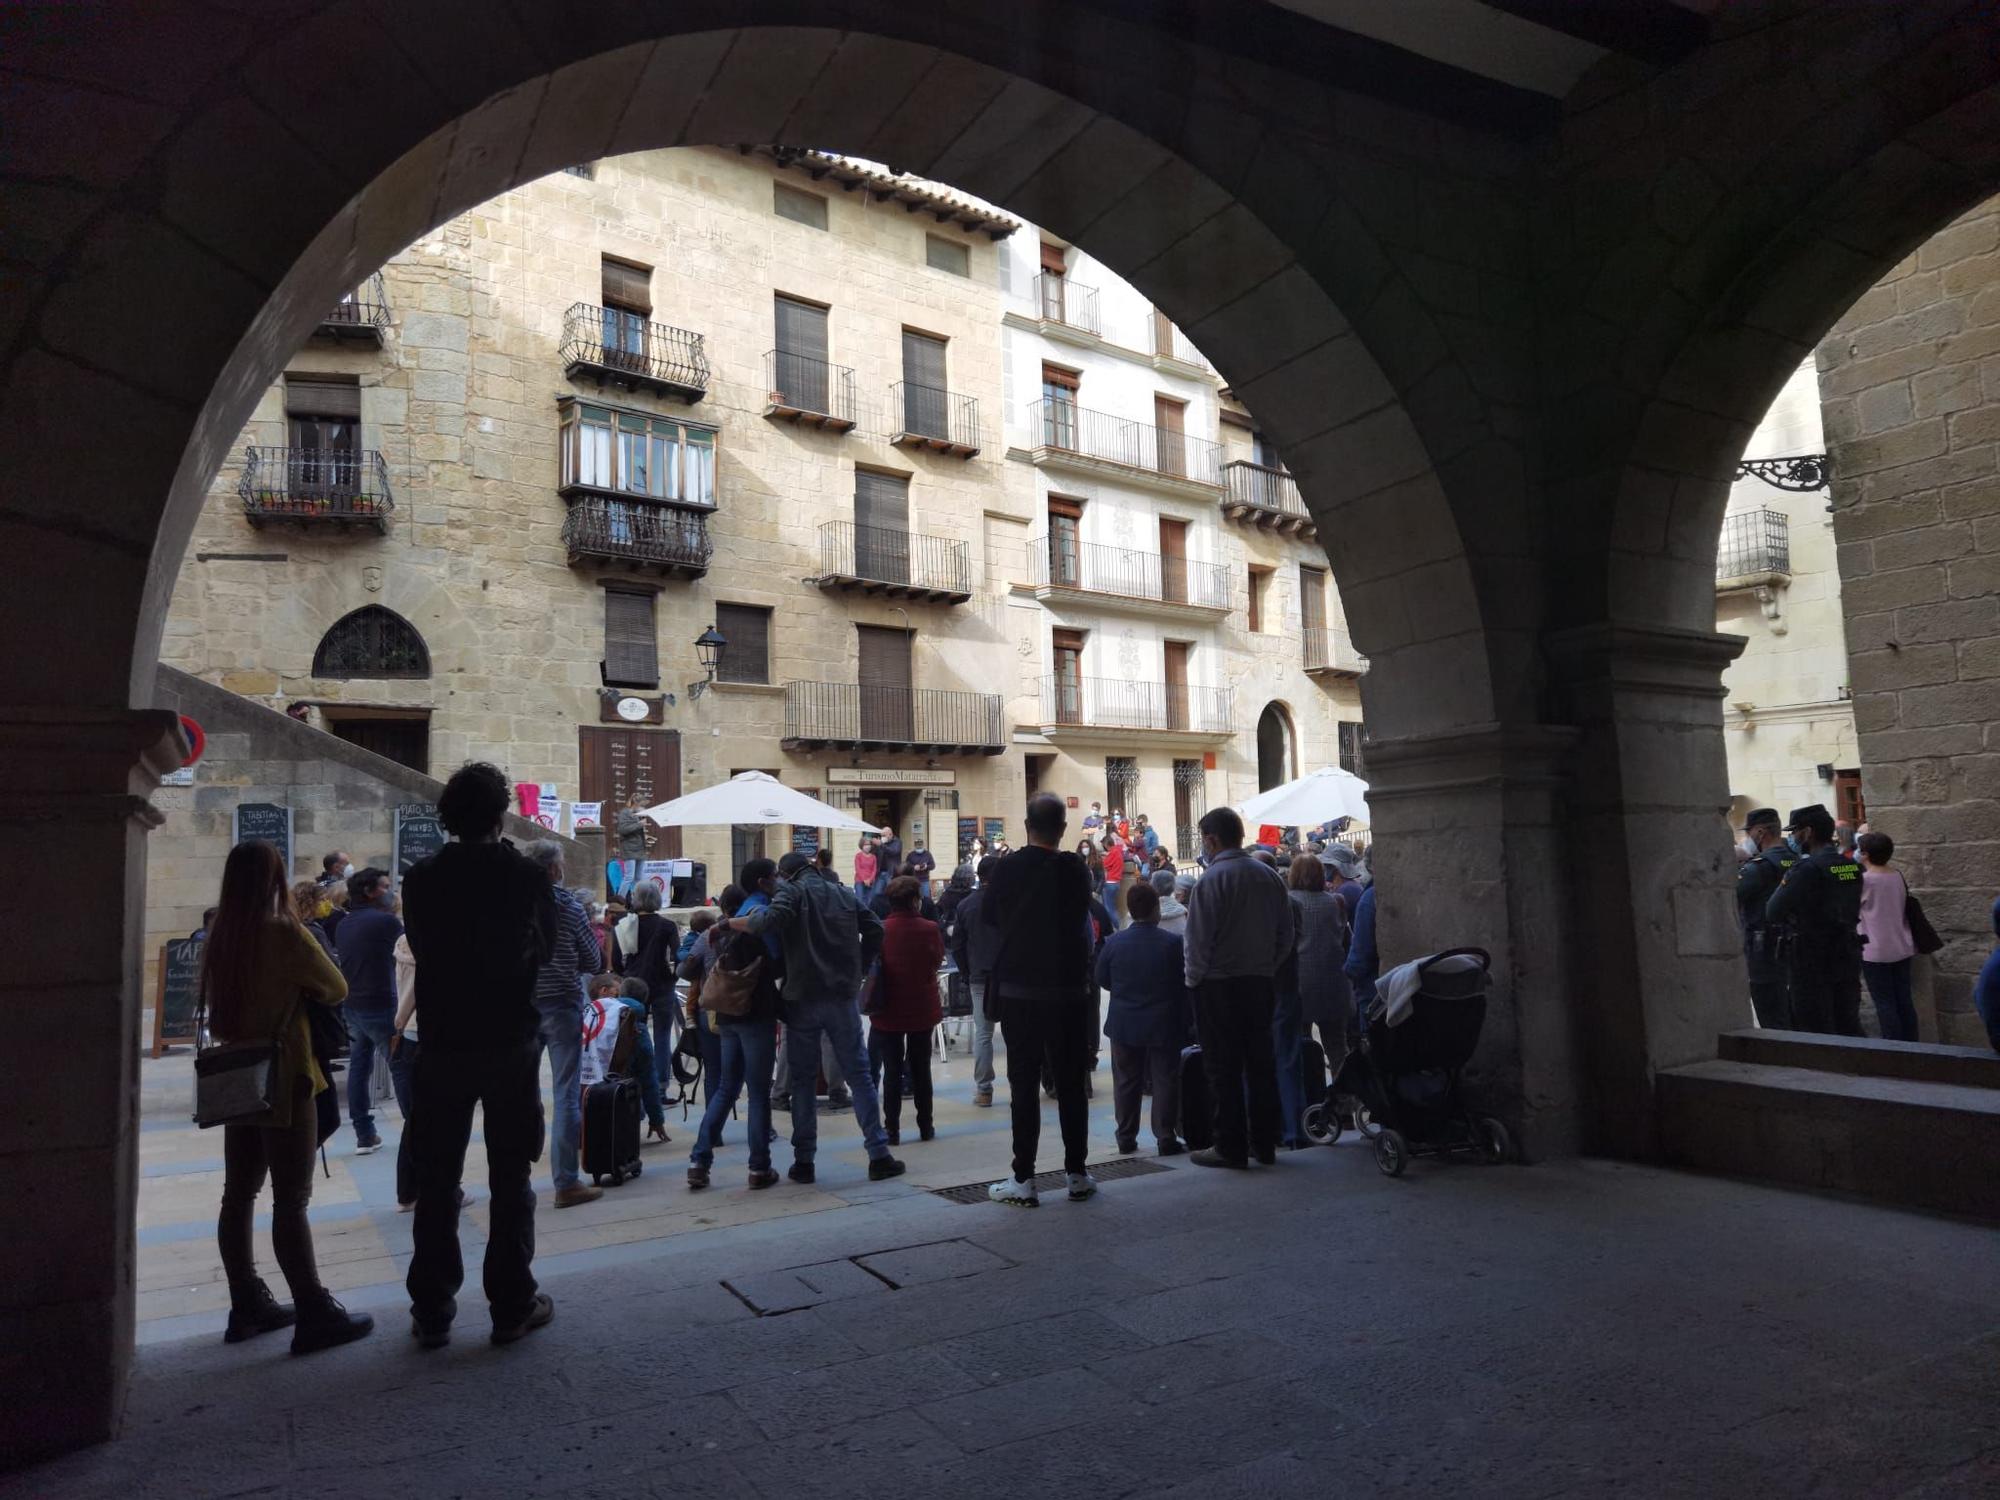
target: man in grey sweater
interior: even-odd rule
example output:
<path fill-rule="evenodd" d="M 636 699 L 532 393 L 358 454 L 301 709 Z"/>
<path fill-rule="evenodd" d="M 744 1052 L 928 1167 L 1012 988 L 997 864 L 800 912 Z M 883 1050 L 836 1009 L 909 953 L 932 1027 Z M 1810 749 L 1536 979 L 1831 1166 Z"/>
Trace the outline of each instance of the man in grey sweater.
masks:
<path fill-rule="evenodd" d="M 1190 892 L 1184 943 L 1185 979 L 1194 996 L 1198 1035 L 1213 1102 L 1214 1146 L 1192 1154 L 1190 1160 L 1202 1166 L 1245 1168 L 1252 1154 L 1265 1165 L 1275 1164 L 1281 1124 L 1273 1033 L 1274 977 L 1291 952 L 1295 936 L 1286 889 L 1279 874 L 1249 857 L 1243 848 L 1244 826 L 1236 811 L 1223 806 L 1207 813 L 1198 824 L 1207 861 L 1206 871 Z"/>

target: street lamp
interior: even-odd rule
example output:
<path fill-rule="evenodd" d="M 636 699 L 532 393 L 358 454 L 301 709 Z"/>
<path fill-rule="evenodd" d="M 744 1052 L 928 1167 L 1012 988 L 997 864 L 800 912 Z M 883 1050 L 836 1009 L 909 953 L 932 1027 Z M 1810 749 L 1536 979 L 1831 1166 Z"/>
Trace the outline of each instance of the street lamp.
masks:
<path fill-rule="evenodd" d="M 715 679 L 715 673 L 721 654 L 727 643 L 712 623 L 694 642 L 698 660 L 705 673 L 704 679 L 688 685 L 687 691 L 691 700 L 698 699 Z"/>

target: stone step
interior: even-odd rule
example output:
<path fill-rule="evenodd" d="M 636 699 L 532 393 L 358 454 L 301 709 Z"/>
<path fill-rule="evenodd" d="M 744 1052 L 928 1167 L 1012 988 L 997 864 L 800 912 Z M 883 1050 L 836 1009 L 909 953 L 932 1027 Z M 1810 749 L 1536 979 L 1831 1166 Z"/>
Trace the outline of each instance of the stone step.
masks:
<path fill-rule="evenodd" d="M 1827 1071 L 1722 1058 L 1665 1071 L 1657 1078 L 1662 1150 L 1670 1164 L 1812 1189 L 1840 1191 L 1903 1206 L 2000 1220 L 2000 1089 Z"/>
<path fill-rule="evenodd" d="M 2000 1089 L 2000 1054 L 1986 1048 L 1825 1035 L 1820 1033 L 1748 1028 L 1722 1033 L 1718 1039 L 1718 1056 L 1724 1060 L 1804 1068 L 1816 1071 Z"/>

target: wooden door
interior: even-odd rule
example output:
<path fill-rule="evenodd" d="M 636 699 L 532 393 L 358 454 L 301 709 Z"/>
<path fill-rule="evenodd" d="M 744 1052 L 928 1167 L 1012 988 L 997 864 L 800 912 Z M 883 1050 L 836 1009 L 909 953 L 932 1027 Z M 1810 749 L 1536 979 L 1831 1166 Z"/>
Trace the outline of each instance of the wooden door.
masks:
<path fill-rule="evenodd" d="M 1187 539 L 1189 524 L 1185 521 L 1162 517 L 1159 521 L 1159 543 L 1161 582 L 1161 597 L 1165 602 L 1186 603 L 1188 599 Z"/>
<path fill-rule="evenodd" d="M 1080 387 L 1080 375 L 1045 362 L 1043 366 L 1042 387 L 1043 432 L 1041 436 L 1042 446 L 1073 450 L 1078 447 L 1079 430 L 1078 403 Z"/>
<path fill-rule="evenodd" d="M 646 367 L 648 321 L 650 317 L 650 269 L 607 257 L 602 260 L 602 350 L 605 363 L 622 368 L 643 371 Z"/>
<path fill-rule="evenodd" d="M 1049 528 L 1047 565 L 1049 583 L 1060 586 L 1080 587 L 1082 578 L 1080 543 L 1080 529 L 1081 503 L 1052 495 L 1048 501 Z"/>
<path fill-rule="evenodd" d="M 779 295 L 774 302 L 776 357 L 773 377 L 781 404 L 803 411 L 829 413 L 828 324 L 827 308 Z"/>
<path fill-rule="evenodd" d="M 914 738 L 910 634 L 902 629 L 857 625 L 859 720 L 862 739 L 897 744 L 909 744 Z"/>
<path fill-rule="evenodd" d="M 855 558 L 858 577 L 898 585 L 910 582 L 909 487 L 907 478 L 857 469 L 855 476 Z"/>
<path fill-rule="evenodd" d="M 947 404 L 946 339 L 905 329 L 902 336 L 903 378 L 903 428 L 905 432 L 941 440 L 951 437 Z"/>
<path fill-rule="evenodd" d="M 372 717 L 361 718 L 329 718 L 327 728 L 336 737 L 422 773 L 428 774 L 428 715 L 402 718 Z"/>
<path fill-rule="evenodd" d="M 1085 636 L 1084 632 L 1058 629 L 1053 634 L 1054 671 L 1053 678 L 1053 706 L 1055 723 L 1080 724 L 1084 722 L 1081 662 Z"/>
<path fill-rule="evenodd" d="M 1166 728 L 1184 730 L 1190 728 L 1188 676 L 1190 643 L 1170 641 L 1164 643 Z"/>
<path fill-rule="evenodd" d="M 1300 603 L 1304 658 L 1307 667 L 1323 667 L 1331 664 L 1330 641 L 1326 627 L 1325 586 L 1325 570 L 1301 565 L 1299 569 Z"/>
<path fill-rule="evenodd" d="M 679 732 L 675 731 L 602 726 L 579 726 L 580 800 L 604 803 L 604 826 L 611 831 L 614 855 L 617 810 L 635 801 L 641 809 L 677 797 L 681 793 Z M 678 858 L 682 849 L 680 829 L 660 829 L 647 821 L 647 858 Z"/>
<path fill-rule="evenodd" d="M 1857 829 L 1868 819 L 1862 794 L 1861 774 L 1858 769 L 1836 770 L 1833 780 L 1836 820 L 1847 822 Z"/>
<path fill-rule="evenodd" d="M 1155 306 L 1152 315 L 1153 339 L 1154 354 L 1164 357 L 1173 357 L 1174 353 L 1173 324 L 1166 314 Z"/>
<path fill-rule="evenodd" d="M 1171 475 L 1184 475 L 1187 471 L 1184 431 L 1186 402 L 1162 395 L 1155 395 L 1156 465 L 1159 472 Z"/>
<path fill-rule="evenodd" d="M 1066 253 L 1062 247 L 1044 242 L 1040 246 L 1040 259 L 1041 317 L 1046 321 L 1066 322 L 1065 274 L 1066 270 Z"/>

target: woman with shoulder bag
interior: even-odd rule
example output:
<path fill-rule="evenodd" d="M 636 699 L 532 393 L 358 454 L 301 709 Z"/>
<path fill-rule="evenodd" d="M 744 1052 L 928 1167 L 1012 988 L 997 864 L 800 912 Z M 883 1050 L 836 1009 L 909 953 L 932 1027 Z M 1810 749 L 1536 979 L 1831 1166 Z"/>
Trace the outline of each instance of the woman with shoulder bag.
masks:
<path fill-rule="evenodd" d="M 349 1314 L 324 1288 L 318 1277 L 307 1213 L 318 1141 L 315 1097 L 329 1086 L 312 1050 L 306 1005 L 336 1006 L 346 998 L 345 979 L 293 913 L 282 857 L 272 845 L 253 841 L 235 847 L 227 857 L 215 921 L 205 946 L 200 989 L 205 1029 L 216 1042 L 246 1044 L 271 1041 L 275 1056 L 267 1110 L 257 1119 L 224 1124 L 225 1179 L 217 1227 L 219 1251 L 232 1296 L 225 1341 L 238 1342 L 261 1333 L 293 1326 L 292 1353 L 308 1353 L 358 1339 L 373 1329 L 372 1316 Z M 274 1253 L 295 1301 L 279 1304 L 255 1271 L 252 1232 L 255 1203 L 268 1174 L 273 1189 L 272 1234 Z"/>
<path fill-rule="evenodd" d="M 926 919 L 921 912 L 922 887 L 914 876 L 898 876 L 887 888 L 888 913 L 873 988 L 865 1009 L 870 1021 L 868 1046 L 871 1063 L 881 1074 L 882 1119 L 891 1147 L 900 1144 L 900 1120 L 904 1073 L 908 1071 L 920 1140 L 935 1139 L 930 1061 L 932 1033 L 942 1018 L 937 975 L 944 953 L 943 936 L 936 922 Z"/>
<path fill-rule="evenodd" d="M 1910 909 L 1914 901 L 1900 872 L 1889 868 L 1895 845 L 1888 835 L 1872 831 L 1859 837 L 1863 884 L 1858 928 L 1863 940 L 1861 971 L 1877 1014 L 1883 1040 L 1918 1041 L 1918 1031 L 1912 996 L 1911 962 L 1918 949 L 1912 929 Z"/>
<path fill-rule="evenodd" d="M 725 1120 L 742 1090 L 748 1089 L 748 1187 L 764 1190 L 780 1180 L 771 1163 L 771 1097 L 779 1007 L 778 962 L 770 941 L 716 925 L 708 927 L 705 944 L 691 958 L 700 958 L 700 1030 L 705 1048 L 712 1043 L 715 1063 L 703 1069 L 710 1081 L 705 1110 L 690 1156 L 687 1178 L 690 1190 L 706 1189 Z M 728 888 L 718 902 L 734 915 L 769 905 L 769 885 L 775 880 L 775 863 L 761 856 L 745 864 L 738 885 Z"/>

